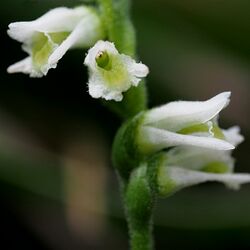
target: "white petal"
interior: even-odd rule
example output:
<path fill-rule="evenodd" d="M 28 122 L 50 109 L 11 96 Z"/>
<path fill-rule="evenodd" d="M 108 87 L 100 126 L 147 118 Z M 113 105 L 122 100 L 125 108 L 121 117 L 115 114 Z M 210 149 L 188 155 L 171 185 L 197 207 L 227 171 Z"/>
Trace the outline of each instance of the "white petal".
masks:
<path fill-rule="evenodd" d="M 212 149 L 219 150 L 229 150 L 234 149 L 234 146 L 228 142 L 218 139 L 211 137 L 204 137 L 189 135 L 184 135 L 171 132 L 161 129 L 151 127 L 147 126 L 142 126 L 140 132 L 140 140 L 142 147 L 147 147 L 151 150 L 156 151 L 169 147 L 181 145 L 186 145 Z"/>
<path fill-rule="evenodd" d="M 178 188 L 179 189 L 194 185 L 210 181 L 222 182 L 223 183 L 230 188 L 234 189 L 238 189 L 239 188 L 241 184 L 249 183 L 250 181 L 250 174 L 233 174 L 229 173 L 223 174 L 218 174 L 208 173 L 197 171 L 182 168 L 173 166 L 169 167 L 165 167 L 165 173 L 167 177 L 173 180 L 175 184 Z"/>
<path fill-rule="evenodd" d="M 139 78 L 146 77 L 148 75 L 149 71 L 148 67 L 144 64 L 140 63 L 135 63 L 135 61 L 131 68 L 131 74 L 135 75 L 137 77 L 141 77 Z"/>
<path fill-rule="evenodd" d="M 102 85 L 92 84 L 91 85 L 91 81 L 90 80 L 89 87 L 89 94 L 94 98 L 99 98 L 104 94 L 104 90 Z"/>
<path fill-rule="evenodd" d="M 136 77 L 141 78 L 146 77 L 149 72 L 149 71 L 148 67 L 140 62 L 141 63 L 136 63 L 136 61 L 130 57 L 126 55 L 122 54 L 121 53 L 122 60 L 123 60 L 125 65 L 126 65 L 128 70 L 130 74 Z"/>
<path fill-rule="evenodd" d="M 223 134 L 224 134 L 226 140 L 235 146 L 236 146 L 243 142 L 244 141 L 244 137 L 240 134 L 240 127 L 238 126 L 234 126 L 226 130 L 223 130 Z"/>
<path fill-rule="evenodd" d="M 34 70 L 32 65 L 32 61 L 31 57 L 26 57 L 26 58 L 8 67 L 7 70 L 8 73 L 21 73 L 28 74 L 32 77 L 42 77 L 42 73 L 40 73 Z"/>
<path fill-rule="evenodd" d="M 114 90 L 110 91 L 110 90 L 106 85 L 101 82 L 104 80 L 98 78 L 96 75 L 92 75 L 89 80 L 88 84 L 89 94 L 94 98 L 99 98 L 101 97 L 105 99 L 106 100 L 110 100 L 121 101 L 122 99 L 122 95 L 120 91 L 116 91 Z"/>
<path fill-rule="evenodd" d="M 129 56 L 122 54 L 121 53 L 120 57 L 124 64 L 130 76 L 130 81 L 132 86 L 138 86 L 141 80 L 141 78 L 146 77 L 149 72 L 149 70 L 147 66 L 141 63 L 136 63 L 134 59 L 133 59 Z"/>
<path fill-rule="evenodd" d="M 72 9 L 64 7 L 60 7 L 51 10 L 39 18 L 33 21 L 21 22 L 15 22 L 10 24 L 9 27 L 8 33 L 10 37 L 21 42 L 25 42 L 31 39 L 32 35 L 36 32 L 48 33 L 57 32 L 68 32 L 72 31 L 77 24 L 84 16 L 89 14 L 91 10 L 86 7 L 80 7 Z"/>
<path fill-rule="evenodd" d="M 134 76 L 132 76 L 130 77 L 131 83 L 131 85 L 137 87 L 141 80 L 141 79 Z"/>
<path fill-rule="evenodd" d="M 222 151 L 209 149 L 205 148 L 201 148 L 189 146 L 179 146 L 171 149 L 166 153 L 167 157 L 167 164 L 170 165 L 181 166 L 181 167 L 195 170 L 199 170 L 201 169 L 208 164 L 212 162 L 221 162 L 225 163 L 228 167 L 229 169 L 227 170 L 232 171 L 233 169 L 234 163 L 234 159 L 230 156 L 231 152 L 229 151 Z"/>
<path fill-rule="evenodd" d="M 62 58 L 67 51 L 75 45 L 82 36 L 82 33 L 85 33 L 84 26 L 81 24 L 85 24 L 84 20 L 82 21 L 81 21 L 66 39 L 60 44 L 50 56 L 48 60 L 48 64 L 51 65 L 56 65 L 58 61 Z"/>
<path fill-rule="evenodd" d="M 99 19 L 95 13 L 91 13 L 80 21 L 71 33 L 57 48 L 51 55 L 48 60 L 48 64 L 54 65 L 58 64 L 57 63 L 69 49 L 73 47 L 80 46 L 84 47 L 89 46 L 92 44 L 102 36 L 102 32 L 98 32 L 98 28 L 100 27 L 100 23 Z"/>
<path fill-rule="evenodd" d="M 84 47 L 86 48 L 92 46 L 99 40 L 101 39 L 105 36 L 101 22 L 101 20 L 97 13 L 94 11 L 92 9 L 89 13 L 84 16 L 76 27 L 77 31 L 75 32 L 79 35 L 75 35 L 77 36 L 76 42 L 73 47 L 77 47 L 81 48 Z"/>
<path fill-rule="evenodd" d="M 157 108 L 151 110 L 146 114 L 144 124 L 149 125 L 154 125 L 155 127 L 164 128 L 173 131 L 177 131 L 185 127 L 192 125 L 206 122 L 210 120 L 214 117 L 225 107 L 226 107 L 229 102 L 230 92 L 223 92 L 208 100 L 202 102 L 198 101 L 192 102 L 194 101 L 182 101 L 172 102 Z"/>

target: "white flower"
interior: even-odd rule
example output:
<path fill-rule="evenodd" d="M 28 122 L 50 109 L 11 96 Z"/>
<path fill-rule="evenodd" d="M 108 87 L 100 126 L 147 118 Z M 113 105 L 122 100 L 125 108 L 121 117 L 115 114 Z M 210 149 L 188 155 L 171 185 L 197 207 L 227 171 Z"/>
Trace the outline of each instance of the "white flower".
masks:
<path fill-rule="evenodd" d="M 101 97 L 107 100 L 121 101 L 123 97 L 121 93 L 128 90 L 132 86 L 137 86 L 142 78 L 148 74 L 148 70 L 147 66 L 141 63 L 136 63 L 132 58 L 128 56 L 123 54 L 119 54 L 113 43 L 106 41 L 99 41 L 89 50 L 84 62 L 85 65 L 88 66 L 90 76 L 89 77 L 88 87 L 89 89 L 89 94 L 94 98 L 99 98 Z"/>
<path fill-rule="evenodd" d="M 159 193 L 163 196 L 168 195 L 183 188 L 209 181 L 215 181 L 223 183 L 230 188 L 234 189 L 238 189 L 241 184 L 248 183 L 250 182 L 250 174 L 233 174 L 234 160 L 231 156 L 231 151 L 220 151 L 212 149 L 207 149 L 188 146 L 178 146 L 165 153 L 165 159 L 159 167 L 157 179 L 159 189 Z M 229 141 L 234 142 L 234 147 L 244 139 L 239 133 L 239 127 L 234 127 L 224 132 L 227 134 Z M 234 139 L 238 137 L 238 141 Z"/>
<path fill-rule="evenodd" d="M 11 38 L 23 43 L 22 49 L 30 55 L 28 57 L 10 66 L 7 70 L 10 73 L 22 72 L 23 73 L 28 74 L 32 77 L 41 77 L 46 74 L 50 68 L 56 68 L 57 63 L 70 48 L 85 47 L 91 46 L 99 39 L 103 37 L 101 25 L 99 18 L 93 9 L 84 6 L 71 9 L 65 7 L 61 7 L 51 10 L 39 18 L 33 21 L 10 23 L 8 33 Z"/>
<path fill-rule="evenodd" d="M 224 92 L 206 101 L 201 102 L 197 101 L 182 101 L 172 102 L 157 108 L 152 109 L 146 112 L 144 119 L 141 125 L 139 135 L 140 147 L 143 148 L 144 152 L 152 153 L 159 150 L 173 146 L 186 145 L 219 150 L 227 150 L 234 149 L 232 142 L 226 138 L 226 134 L 224 135 L 222 130 L 217 126 L 217 117 L 220 111 L 227 106 L 229 102 L 230 92 Z M 234 140 L 239 140 L 239 138 L 234 138 Z"/>

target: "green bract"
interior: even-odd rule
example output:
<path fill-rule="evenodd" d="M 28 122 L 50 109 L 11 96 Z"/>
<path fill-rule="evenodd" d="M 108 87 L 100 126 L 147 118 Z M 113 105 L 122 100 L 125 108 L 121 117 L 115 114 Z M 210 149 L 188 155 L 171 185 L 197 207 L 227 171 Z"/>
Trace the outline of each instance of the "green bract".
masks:
<path fill-rule="evenodd" d="M 112 156 L 113 164 L 118 170 L 121 176 L 126 179 L 129 178 L 130 173 L 132 169 L 136 167 L 142 162 L 145 157 L 143 153 L 142 153 L 140 149 L 140 145 L 138 144 L 138 140 L 139 130 L 143 122 L 144 112 L 141 112 L 133 118 L 124 123 L 118 131 L 114 140 L 112 152 Z"/>

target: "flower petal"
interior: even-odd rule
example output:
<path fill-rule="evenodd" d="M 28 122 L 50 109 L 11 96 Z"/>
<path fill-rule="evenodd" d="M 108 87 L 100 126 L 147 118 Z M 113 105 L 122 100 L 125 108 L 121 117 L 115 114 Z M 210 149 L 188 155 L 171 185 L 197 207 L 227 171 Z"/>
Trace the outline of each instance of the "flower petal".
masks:
<path fill-rule="evenodd" d="M 211 149 L 203 148 L 188 146 L 179 146 L 171 149 L 166 153 L 167 159 L 167 164 L 169 165 L 180 166 L 184 168 L 196 170 L 200 170 L 206 166 L 207 165 L 213 162 L 221 162 L 228 166 L 228 171 L 232 171 L 233 169 L 234 163 L 234 159 L 230 156 L 231 152 L 229 151 L 220 151 Z"/>
<path fill-rule="evenodd" d="M 127 66 L 129 73 L 137 78 L 141 78 L 146 77 L 149 72 L 149 71 L 148 67 L 144 64 L 140 62 L 141 63 L 136 63 L 135 60 L 134 61 L 131 57 L 121 54 L 123 55 L 121 55 L 125 65 Z"/>
<path fill-rule="evenodd" d="M 100 21 L 96 14 L 95 13 L 91 13 L 86 17 L 81 20 L 70 34 L 55 50 L 50 56 L 48 60 L 48 64 L 53 68 L 57 63 L 70 48 L 81 46 L 86 47 L 91 45 L 101 38 L 102 34 L 101 30 L 97 30 L 100 25 Z"/>
<path fill-rule="evenodd" d="M 26 57 L 26 58 L 8 67 L 7 70 L 8 73 L 21 73 L 28 74 L 32 77 L 42 77 L 43 74 L 38 72 L 34 70 L 32 65 L 32 61 L 31 57 Z"/>
<path fill-rule="evenodd" d="M 141 80 L 141 78 L 146 77 L 149 72 L 149 70 L 147 66 L 141 63 L 136 63 L 135 60 L 128 56 L 123 54 L 121 54 L 121 60 L 122 60 L 124 64 L 127 69 L 127 70 L 130 75 L 130 79 L 132 86 L 138 86 L 138 85 Z"/>
<path fill-rule="evenodd" d="M 234 126 L 226 130 L 223 130 L 223 134 L 224 134 L 226 140 L 235 146 L 236 146 L 243 142 L 244 141 L 244 137 L 240 134 L 240 127 L 238 126 Z"/>
<path fill-rule="evenodd" d="M 250 174 L 230 174 L 232 173 L 220 174 L 208 173 L 197 171 L 186 169 L 180 167 L 174 166 L 170 166 L 172 167 L 165 167 L 165 173 L 169 179 L 170 178 L 173 181 L 178 189 L 181 189 L 190 186 L 210 181 L 222 182 L 223 183 L 228 187 L 233 189 L 237 189 L 239 188 L 241 184 L 249 183 L 250 181 Z"/>
<path fill-rule="evenodd" d="M 228 150 L 235 149 L 233 145 L 223 140 L 211 137 L 205 137 L 190 135 L 185 135 L 179 134 L 161 129 L 147 126 L 142 126 L 140 130 L 140 145 L 144 151 L 154 152 L 162 149 L 174 146 L 182 145 L 186 145 L 212 149 L 219 150 Z"/>
<path fill-rule="evenodd" d="M 120 91 L 110 91 L 104 84 L 103 86 L 102 82 L 99 84 L 96 83 L 100 80 L 95 78 L 97 77 L 93 76 L 91 77 L 90 77 L 88 85 L 89 89 L 89 94 L 94 98 L 98 98 L 102 97 L 106 100 L 110 100 L 121 101 L 122 99 L 122 95 Z"/>
<path fill-rule="evenodd" d="M 182 101 L 172 102 L 162 106 L 158 108 L 155 108 L 147 112 L 144 123 L 146 125 L 152 125 L 156 127 L 162 128 L 173 131 L 177 131 L 190 125 L 198 124 L 200 123 L 204 123 L 210 120 L 216 116 L 224 107 L 226 107 L 229 102 L 230 92 L 223 92 L 208 100 L 203 102 L 197 101 L 193 102 L 191 101 Z"/>
<path fill-rule="evenodd" d="M 72 31 L 77 24 L 80 20 L 82 18 L 90 12 L 89 8 L 85 7 L 78 7 L 73 9 L 64 7 L 60 7 L 51 10 L 39 18 L 33 21 L 21 22 L 15 22 L 10 24 L 9 27 L 8 33 L 10 37 L 20 42 L 27 42 L 32 36 L 36 32 L 48 33 L 53 32 Z"/>

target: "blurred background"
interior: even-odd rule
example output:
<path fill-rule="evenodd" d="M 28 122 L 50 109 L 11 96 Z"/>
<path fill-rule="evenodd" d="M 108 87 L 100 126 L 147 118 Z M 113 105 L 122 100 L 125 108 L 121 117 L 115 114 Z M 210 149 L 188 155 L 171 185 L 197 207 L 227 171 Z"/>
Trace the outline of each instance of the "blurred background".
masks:
<path fill-rule="evenodd" d="M 77 5 L 81 1 L 59 0 L 10 0 L 0 2 L 0 41 L 1 45 L 0 96 L 0 249 L 7 249 L 67 250 L 94 249 L 128 249 L 126 225 L 119 195 L 118 184 L 110 162 L 110 148 L 115 133 L 120 123 L 119 119 L 104 108 L 99 101 L 93 99 L 88 95 L 86 86 L 87 76 L 83 63 L 85 51 L 70 51 L 59 63 L 55 70 L 51 69 L 46 77 L 39 79 L 33 79 L 21 74 L 7 75 L 6 68 L 11 64 L 25 57 L 19 43 L 9 38 L 6 33 L 9 22 L 35 19 L 50 9 L 61 5 L 71 7 Z M 141 59 L 151 70 L 147 81 L 150 95 L 150 107 L 178 99 L 193 100 L 205 100 L 222 91 L 232 91 L 232 99 L 229 107 L 222 113 L 220 121 L 223 128 L 239 124 L 246 139 L 235 152 L 237 172 L 250 172 L 249 156 L 250 142 L 250 44 L 250 1 L 246 0 L 188 0 L 133 0 L 133 18 L 138 34 L 138 51 Z M 238 192 L 227 190 L 222 184 L 210 183 L 186 189 L 167 199 L 159 201 L 155 214 L 155 227 L 156 249 L 250 249 L 250 185 L 246 185 Z"/>

